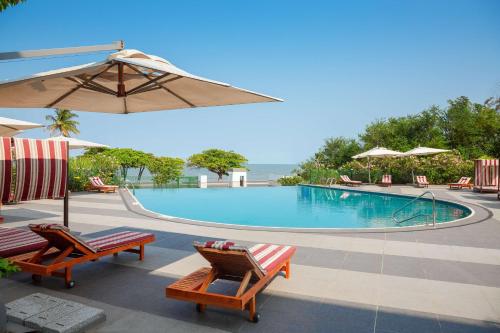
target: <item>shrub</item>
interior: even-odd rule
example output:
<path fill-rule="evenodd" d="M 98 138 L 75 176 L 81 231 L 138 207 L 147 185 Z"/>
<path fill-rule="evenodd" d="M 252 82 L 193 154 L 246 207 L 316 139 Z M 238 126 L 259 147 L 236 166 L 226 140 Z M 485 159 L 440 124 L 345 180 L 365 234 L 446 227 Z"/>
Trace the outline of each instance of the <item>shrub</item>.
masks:
<path fill-rule="evenodd" d="M 19 267 L 18 267 L 6 259 L 0 258 L 0 278 L 6 277 L 12 273 L 20 271 Z"/>
<path fill-rule="evenodd" d="M 107 156 L 103 154 L 97 154 L 93 155 L 86 155 L 70 158 L 69 165 L 69 182 L 68 186 L 71 191 L 82 191 L 89 183 L 89 177 L 99 176 L 106 184 L 119 184 L 119 179 L 117 175 L 120 166 L 116 159 L 110 156 Z"/>
<path fill-rule="evenodd" d="M 277 180 L 280 185 L 285 186 L 294 186 L 299 184 L 303 182 L 303 178 L 297 175 L 293 175 L 295 176 L 284 176 L 280 178 Z"/>

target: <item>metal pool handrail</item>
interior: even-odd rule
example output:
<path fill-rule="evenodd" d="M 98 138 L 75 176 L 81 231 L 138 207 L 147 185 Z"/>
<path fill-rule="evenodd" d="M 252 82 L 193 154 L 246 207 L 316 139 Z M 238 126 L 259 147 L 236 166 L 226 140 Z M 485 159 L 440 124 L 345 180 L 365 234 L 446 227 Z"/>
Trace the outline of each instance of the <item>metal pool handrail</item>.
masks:
<path fill-rule="evenodd" d="M 428 214 L 415 214 L 410 217 L 403 220 L 398 220 L 396 216 L 400 212 L 405 208 L 416 201 L 417 200 L 421 199 L 424 195 L 429 194 L 431 194 L 432 198 L 432 219 L 433 227 L 435 227 L 436 223 L 436 203 L 435 194 L 431 191 L 426 191 L 403 206 L 393 212 L 392 217 L 393 221 L 398 224 L 415 218 L 421 216 L 428 216 Z M 426 223 L 427 225 L 427 220 Z"/>
<path fill-rule="evenodd" d="M 135 187 L 134 185 L 130 180 L 126 179 L 125 182 L 125 186 L 128 190 L 128 185 L 131 185 L 132 189 L 132 194 L 135 195 Z"/>

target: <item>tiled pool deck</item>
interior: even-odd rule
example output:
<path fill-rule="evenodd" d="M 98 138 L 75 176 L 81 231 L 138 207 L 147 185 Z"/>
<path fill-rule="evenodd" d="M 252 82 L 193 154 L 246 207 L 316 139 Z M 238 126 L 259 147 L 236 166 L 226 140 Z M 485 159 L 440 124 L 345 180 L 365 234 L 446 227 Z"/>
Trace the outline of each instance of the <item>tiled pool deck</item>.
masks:
<path fill-rule="evenodd" d="M 147 230 L 156 234 L 158 241 L 147 247 L 145 262 L 139 262 L 133 254 L 124 254 L 77 267 L 73 273 L 78 286 L 68 291 L 59 279 L 46 278 L 41 286 L 33 286 L 28 274 L 18 274 L 0 281 L 0 302 L 6 302 L 39 291 L 106 310 L 107 320 L 95 328 L 94 332 L 248 332 L 500 332 L 500 203 L 494 194 L 479 194 L 468 191 L 449 191 L 442 187 L 433 187 L 439 198 L 455 200 L 481 206 L 489 210 L 478 209 L 479 223 L 445 229 L 389 233 L 367 233 L 319 234 L 238 230 L 176 223 L 155 219 L 129 211 L 119 194 L 74 194 L 70 201 L 71 230 L 81 232 L 83 237 L 91 237 L 124 229 Z M 211 308 L 204 314 L 197 313 L 192 304 L 164 298 L 164 287 L 179 277 L 206 264 L 191 246 L 193 240 L 230 239 L 240 243 L 271 242 L 296 245 L 298 250 L 293 262 L 291 279 L 276 278 L 258 299 L 261 321 L 257 324 L 249 323 L 243 313 Z M 16 227 L 39 222 L 61 222 L 62 201 L 46 200 L 5 207 L 2 212 L 7 221 L 1 226 Z M 394 185 L 389 191 L 407 194 L 418 194 L 424 190 Z M 368 191 L 381 188 L 365 186 Z"/>

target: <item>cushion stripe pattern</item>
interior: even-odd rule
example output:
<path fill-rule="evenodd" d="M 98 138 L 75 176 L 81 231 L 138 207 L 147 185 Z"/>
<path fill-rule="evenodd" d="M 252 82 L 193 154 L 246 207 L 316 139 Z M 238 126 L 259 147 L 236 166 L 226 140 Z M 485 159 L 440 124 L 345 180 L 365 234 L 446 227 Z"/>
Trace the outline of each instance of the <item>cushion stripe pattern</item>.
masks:
<path fill-rule="evenodd" d="M 284 260 L 290 256 L 294 252 L 295 248 L 291 246 L 282 245 L 264 244 L 257 244 L 249 249 L 250 252 L 264 270 L 269 271 L 273 269 L 278 265 L 282 264 Z"/>
<path fill-rule="evenodd" d="M 13 256 L 38 250 L 42 248 L 48 244 L 47 240 L 30 231 L 21 229 L 13 228 L 0 228 L 0 257 L 4 258 Z"/>
<path fill-rule="evenodd" d="M 126 244 L 147 239 L 153 236 L 153 234 L 130 231 L 124 231 L 96 238 L 87 241 L 87 244 L 98 251 L 103 251 L 114 248 L 119 247 Z"/>
<path fill-rule="evenodd" d="M 9 202 L 12 180 L 12 166 L 11 143 L 11 138 L 5 137 L 0 137 L 0 202 Z"/>
<path fill-rule="evenodd" d="M 416 178 L 418 183 L 423 184 L 428 184 L 428 182 L 426 176 L 417 176 Z"/>
<path fill-rule="evenodd" d="M 61 198 L 65 196 L 67 183 L 67 159 L 68 145 L 67 141 L 40 140 L 21 138 L 14 138 L 14 142 L 17 168 L 16 191 L 15 196 L 16 201 L 23 201 L 41 199 L 50 199 Z"/>

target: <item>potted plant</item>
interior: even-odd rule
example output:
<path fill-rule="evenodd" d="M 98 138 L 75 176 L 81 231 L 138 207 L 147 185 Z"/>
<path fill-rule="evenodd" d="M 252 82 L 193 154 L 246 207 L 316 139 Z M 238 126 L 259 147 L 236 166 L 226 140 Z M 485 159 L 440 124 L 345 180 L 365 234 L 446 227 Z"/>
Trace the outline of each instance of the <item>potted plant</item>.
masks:
<path fill-rule="evenodd" d="M 5 277 L 12 273 L 19 271 L 20 269 L 16 266 L 6 259 L 0 258 L 0 279 Z M 6 313 L 6 309 L 4 304 L 0 302 L 0 333 L 1 333 L 5 332 L 6 328 L 6 320 L 7 322 Z"/>

